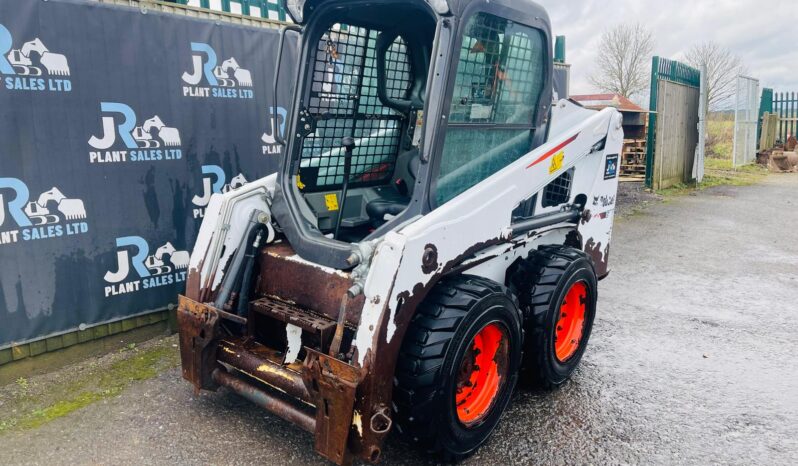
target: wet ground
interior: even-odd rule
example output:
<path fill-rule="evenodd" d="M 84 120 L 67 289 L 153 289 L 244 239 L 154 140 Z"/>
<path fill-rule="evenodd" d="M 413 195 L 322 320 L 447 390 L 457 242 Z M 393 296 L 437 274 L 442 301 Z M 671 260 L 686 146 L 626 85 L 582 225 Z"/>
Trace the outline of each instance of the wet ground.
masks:
<path fill-rule="evenodd" d="M 719 188 L 655 204 L 618 222 L 612 250 L 613 274 L 600 285 L 599 315 L 585 360 L 571 383 L 553 394 L 519 391 L 496 434 L 466 465 L 590 464 L 798 464 L 798 224 L 798 176 L 770 176 L 763 184 L 751 187 Z M 0 437 L 0 464 L 104 464 L 125 465 L 160 464 L 326 464 L 313 454 L 311 437 L 226 392 L 195 397 L 175 369 L 132 386 L 118 397 L 98 403 L 34 430 L 16 431 Z M 383 465 L 427 464 L 430 460 L 393 438 L 388 442 Z"/>

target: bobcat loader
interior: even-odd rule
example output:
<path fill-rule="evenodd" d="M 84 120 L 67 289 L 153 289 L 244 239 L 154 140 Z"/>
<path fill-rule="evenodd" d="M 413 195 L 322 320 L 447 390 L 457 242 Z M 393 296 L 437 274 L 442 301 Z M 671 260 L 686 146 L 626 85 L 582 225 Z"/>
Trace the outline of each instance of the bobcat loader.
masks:
<path fill-rule="evenodd" d="M 287 8 L 296 24 L 282 30 L 278 54 L 283 56 L 288 34 L 299 36 L 293 98 L 284 123 L 285 134 L 274 133 L 283 148 L 280 172 L 211 198 L 191 259 L 186 294 L 180 297 L 178 313 L 182 375 L 200 391 L 223 387 L 313 434 L 317 453 L 340 465 L 357 458 L 377 463 L 386 437 L 393 429 L 446 461 L 464 458 L 485 442 L 497 425 L 519 380 L 552 389 L 564 383 L 578 366 L 586 348 L 596 312 L 598 280 L 606 276 L 623 135 L 620 115 L 616 110 L 590 111 L 568 101 L 553 102 L 552 36 L 547 12 L 529 0 L 288 0 Z"/>

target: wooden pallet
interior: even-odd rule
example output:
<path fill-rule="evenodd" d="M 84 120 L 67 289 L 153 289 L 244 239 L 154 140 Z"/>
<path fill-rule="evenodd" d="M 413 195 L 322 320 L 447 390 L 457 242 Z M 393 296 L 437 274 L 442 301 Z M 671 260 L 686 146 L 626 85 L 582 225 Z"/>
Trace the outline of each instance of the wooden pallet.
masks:
<path fill-rule="evenodd" d="M 646 140 L 640 139 L 625 139 L 621 159 L 621 181 L 638 181 L 645 179 L 647 154 L 646 145 Z"/>

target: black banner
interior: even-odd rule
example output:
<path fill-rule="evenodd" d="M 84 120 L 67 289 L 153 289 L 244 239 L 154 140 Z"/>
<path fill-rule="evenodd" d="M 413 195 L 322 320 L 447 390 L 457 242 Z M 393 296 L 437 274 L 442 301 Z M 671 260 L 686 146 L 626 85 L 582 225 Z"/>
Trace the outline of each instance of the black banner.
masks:
<path fill-rule="evenodd" d="M 272 89 L 278 30 L 246 27 L 75 0 L 0 1 L 0 269 L 0 347 L 165 307 L 183 290 L 190 251 L 211 193 L 229 190 L 275 171 L 280 160 L 273 129 L 284 130 L 284 109 L 272 116 Z M 292 43 L 283 56 L 292 58 L 295 47 Z M 291 78 L 281 80 L 287 88 Z"/>

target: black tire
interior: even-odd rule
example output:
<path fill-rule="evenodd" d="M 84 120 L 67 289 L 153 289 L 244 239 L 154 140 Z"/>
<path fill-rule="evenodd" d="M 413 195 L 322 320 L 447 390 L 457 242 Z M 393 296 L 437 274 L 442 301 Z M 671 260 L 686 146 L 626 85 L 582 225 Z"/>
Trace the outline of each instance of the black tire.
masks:
<path fill-rule="evenodd" d="M 597 294 L 597 279 L 593 263 L 589 256 L 580 250 L 564 246 L 543 246 L 539 250 L 532 252 L 528 258 L 517 262 L 509 272 L 510 287 L 517 295 L 524 314 L 524 325 L 526 336 L 524 351 L 525 357 L 522 367 L 522 383 L 528 386 L 551 390 L 559 387 L 569 379 L 579 365 L 587 347 L 596 314 Z M 576 283 L 585 284 L 584 309 L 584 322 L 580 338 L 574 353 L 565 360 L 558 358 L 555 346 L 558 323 L 562 317 L 561 306 L 569 290 Z"/>
<path fill-rule="evenodd" d="M 413 443 L 436 455 L 442 461 L 453 462 L 469 456 L 489 438 L 510 401 L 517 380 L 522 358 L 523 337 L 522 318 L 515 296 L 504 286 L 487 279 L 470 276 L 457 276 L 442 282 L 435 287 L 422 304 L 412 321 L 401 348 L 394 383 L 394 407 L 397 430 Z M 476 423 L 468 425 L 461 422 L 456 404 L 458 376 L 466 352 L 473 356 L 472 343 L 475 335 L 493 324 L 506 329 L 507 344 L 501 343 L 502 354 L 507 356 L 507 370 L 489 408 Z"/>

